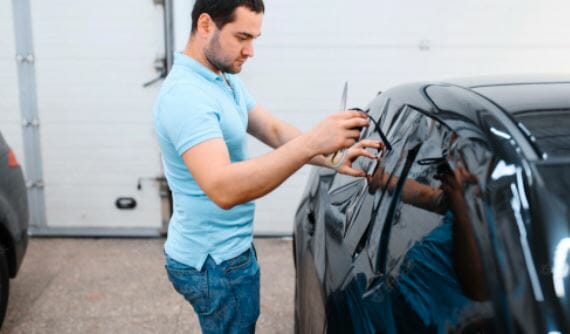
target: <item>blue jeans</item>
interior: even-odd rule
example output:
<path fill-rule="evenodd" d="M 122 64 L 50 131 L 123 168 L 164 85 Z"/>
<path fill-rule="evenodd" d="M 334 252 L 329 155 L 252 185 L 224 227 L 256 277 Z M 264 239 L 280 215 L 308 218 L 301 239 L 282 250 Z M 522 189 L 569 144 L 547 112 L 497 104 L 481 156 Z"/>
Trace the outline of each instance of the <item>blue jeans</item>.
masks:
<path fill-rule="evenodd" d="M 223 262 L 217 265 L 212 258 L 208 257 L 201 271 L 176 261 L 166 254 L 166 269 L 169 279 L 175 288 L 193 307 L 198 316 L 203 334 L 214 333 L 254 333 L 256 323 L 260 310 L 260 277 L 259 268 L 254 250 L 251 248 L 238 256 Z"/>

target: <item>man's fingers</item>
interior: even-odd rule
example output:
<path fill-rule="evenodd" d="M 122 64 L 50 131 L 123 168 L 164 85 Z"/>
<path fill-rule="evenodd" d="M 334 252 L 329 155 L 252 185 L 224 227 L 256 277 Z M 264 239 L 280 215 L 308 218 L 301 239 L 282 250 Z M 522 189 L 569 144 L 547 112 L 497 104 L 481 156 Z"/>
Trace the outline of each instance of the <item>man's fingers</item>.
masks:
<path fill-rule="evenodd" d="M 372 153 L 367 150 L 363 150 L 363 155 L 371 159 L 378 159 L 378 156 L 376 154 Z"/>
<path fill-rule="evenodd" d="M 348 149 L 349 148 L 353 146 L 356 142 L 356 139 L 352 138 L 347 138 L 344 142 L 344 148 Z"/>
<path fill-rule="evenodd" d="M 348 131 L 348 137 L 351 138 L 359 139 L 360 137 L 360 131 L 356 130 L 352 130 Z"/>
<path fill-rule="evenodd" d="M 358 156 L 366 157 L 372 159 L 377 159 L 377 156 L 373 153 L 372 153 L 365 149 L 359 149 L 355 150 L 355 157 L 360 157 Z"/>
<path fill-rule="evenodd" d="M 360 141 L 356 144 L 361 148 L 373 148 L 380 149 L 384 147 L 384 144 L 381 142 L 374 140 L 366 139 L 364 139 Z"/>
<path fill-rule="evenodd" d="M 356 177 L 365 177 L 366 175 L 366 174 L 363 170 L 359 170 L 345 166 L 337 171 L 341 172 L 340 173 L 351 176 Z"/>
<path fill-rule="evenodd" d="M 368 119 L 368 115 L 365 113 L 360 111 L 352 110 L 347 110 L 337 113 L 341 118 L 346 119 L 355 118 L 359 118 Z"/>
<path fill-rule="evenodd" d="M 354 117 L 356 118 L 351 118 L 343 121 L 343 126 L 348 129 L 361 128 L 366 127 L 370 124 L 369 123 L 367 118 Z"/>

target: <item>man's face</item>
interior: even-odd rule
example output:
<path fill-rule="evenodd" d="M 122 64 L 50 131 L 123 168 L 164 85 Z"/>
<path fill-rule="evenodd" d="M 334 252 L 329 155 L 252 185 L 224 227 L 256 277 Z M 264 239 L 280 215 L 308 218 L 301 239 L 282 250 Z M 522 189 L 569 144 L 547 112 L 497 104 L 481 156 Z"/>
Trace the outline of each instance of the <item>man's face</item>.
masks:
<path fill-rule="evenodd" d="M 214 30 L 210 39 L 204 51 L 207 60 L 215 67 L 221 71 L 234 74 L 240 72 L 243 65 L 248 58 L 254 56 L 253 42 L 261 33 L 261 29 L 263 14 L 254 12 L 244 7 L 238 7 L 235 11 L 235 20 L 227 24 L 220 30 L 214 25 Z"/>

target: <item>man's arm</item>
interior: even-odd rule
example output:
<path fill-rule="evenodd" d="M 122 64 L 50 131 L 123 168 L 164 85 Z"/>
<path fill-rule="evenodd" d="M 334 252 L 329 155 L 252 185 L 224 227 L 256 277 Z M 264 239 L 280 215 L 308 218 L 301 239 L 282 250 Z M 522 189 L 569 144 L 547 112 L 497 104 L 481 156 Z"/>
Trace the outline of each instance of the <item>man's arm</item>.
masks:
<path fill-rule="evenodd" d="M 277 148 L 294 138 L 299 136 L 303 133 L 293 126 L 277 118 L 270 113 L 262 106 L 256 105 L 248 114 L 248 133 L 255 137 L 262 142 L 273 148 Z M 308 163 L 320 166 L 328 166 L 329 164 L 326 158 L 321 155 L 319 155 L 312 158 Z"/>
<path fill-rule="evenodd" d="M 248 123 L 247 132 L 259 140 L 273 148 L 276 148 L 284 144 L 290 140 L 302 134 L 301 132 L 293 126 L 280 120 L 271 114 L 262 106 L 257 105 L 251 109 L 248 114 Z"/>
<path fill-rule="evenodd" d="M 305 134 L 298 134 L 275 150 L 260 157 L 236 163 L 231 162 L 225 143 L 220 139 L 211 139 L 194 146 L 183 153 L 182 157 L 189 170 L 203 191 L 220 207 L 228 209 L 234 206 L 260 197 L 270 192 L 316 155 L 332 153 L 340 149 L 350 147 L 358 140 L 360 133 L 356 128 L 366 126 L 368 122 L 366 116 L 359 112 L 341 112 L 331 115 Z M 268 118 L 262 118 L 255 123 L 253 131 L 266 140 L 276 145 L 289 138 L 286 130 L 285 140 L 279 131 L 271 130 L 260 130 L 262 122 Z M 275 123 L 269 119 L 266 127 L 271 128 Z"/>
<path fill-rule="evenodd" d="M 277 118 L 270 113 L 262 106 L 256 105 L 248 114 L 248 133 L 269 146 L 273 148 L 277 148 L 302 134 L 302 132 L 293 126 Z M 322 155 L 316 155 L 310 159 L 307 163 L 318 166 L 329 167 L 333 165 L 329 158 Z M 366 156 L 370 158 L 375 158 L 367 153 L 364 148 L 369 147 L 379 148 L 381 145 L 377 143 L 372 143 L 364 142 L 363 148 L 359 148 L 359 151 L 354 153 L 359 155 Z"/>

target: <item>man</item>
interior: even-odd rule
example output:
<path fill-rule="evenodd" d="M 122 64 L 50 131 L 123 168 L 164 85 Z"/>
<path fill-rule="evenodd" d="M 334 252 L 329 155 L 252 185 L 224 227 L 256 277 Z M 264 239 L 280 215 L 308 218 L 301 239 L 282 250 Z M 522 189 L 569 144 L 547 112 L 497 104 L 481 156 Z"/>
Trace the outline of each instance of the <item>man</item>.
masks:
<path fill-rule="evenodd" d="M 254 205 L 253 200 L 270 192 L 306 163 L 331 167 L 331 153 L 347 148 L 345 161 L 339 166 L 335 166 L 341 173 L 363 177 L 365 172 L 351 168 L 351 162 L 360 156 L 375 158 L 366 148 L 380 148 L 379 142 L 363 141 L 355 144 L 359 137 L 359 129 L 368 125 L 367 115 L 356 111 L 338 112 L 325 119 L 307 133 L 302 133 L 293 127 L 277 119 L 256 103 L 237 76 L 246 60 L 254 55 L 253 40 L 260 36 L 264 7 L 262 0 L 196 0 L 192 15 L 192 29 L 189 41 L 183 52 L 176 54 L 173 68 L 164 83 L 155 106 L 155 127 L 163 158 L 165 174 L 173 194 L 173 212 L 165 245 L 166 269 L 175 289 L 191 303 L 197 313 L 203 333 L 230 333 L 253 332 L 259 312 L 259 270 L 252 244 Z M 245 131 L 276 150 L 253 159 L 247 159 Z"/>

